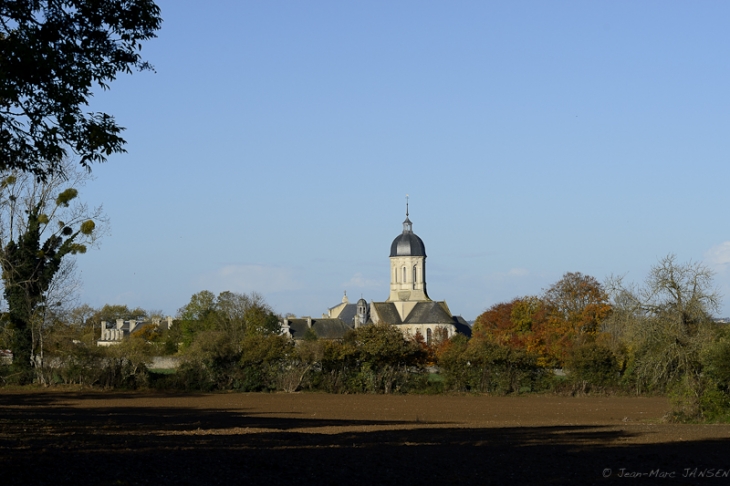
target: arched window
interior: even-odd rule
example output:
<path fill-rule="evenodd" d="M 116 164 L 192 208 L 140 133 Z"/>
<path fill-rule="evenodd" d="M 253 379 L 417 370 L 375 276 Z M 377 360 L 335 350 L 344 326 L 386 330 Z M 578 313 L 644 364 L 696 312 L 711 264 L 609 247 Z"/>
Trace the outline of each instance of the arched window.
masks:
<path fill-rule="evenodd" d="M 407 282 L 407 277 L 406 268 L 404 265 L 403 270 L 403 281 L 404 283 Z"/>
<path fill-rule="evenodd" d="M 430 345 L 432 341 L 432 332 L 430 328 L 427 328 L 426 333 L 426 341 L 427 345 Z"/>
<path fill-rule="evenodd" d="M 417 276 L 417 267 L 415 264 L 413 267 L 413 286 L 414 290 L 416 288 Z"/>

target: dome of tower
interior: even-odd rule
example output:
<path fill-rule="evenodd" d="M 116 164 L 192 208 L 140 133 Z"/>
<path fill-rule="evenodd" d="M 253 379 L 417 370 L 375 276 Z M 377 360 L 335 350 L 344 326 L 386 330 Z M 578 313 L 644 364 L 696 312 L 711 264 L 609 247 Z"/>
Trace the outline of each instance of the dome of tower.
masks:
<path fill-rule="evenodd" d="M 403 224 L 404 228 L 403 233 L 396 237 L 393 241 L 391 245 L 390 257 L 403 256 L 426 256 L 425 246 L 422 240 L 412 230 L 412 223 L 407 217 Z"/>

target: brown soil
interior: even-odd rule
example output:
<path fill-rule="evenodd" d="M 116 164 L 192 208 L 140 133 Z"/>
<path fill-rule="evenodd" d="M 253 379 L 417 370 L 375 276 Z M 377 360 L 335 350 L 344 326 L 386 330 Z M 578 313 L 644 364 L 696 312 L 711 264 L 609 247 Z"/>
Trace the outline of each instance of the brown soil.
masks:
<path fill-rule="evenodd" d="M 661 423 L 670 406 L 665 398 L 526 396 L 522 397 L 329 395 L 321 394 L 216 394 L 182 395 L 36 391 L 0 392 L 0 478 L 4 484 L 148 484 L 152 485 L 185 484 L 369 484 L 601 484 L 634 479 L 643 484 L 730 484 L 730 425 L 678 425 Z"/>

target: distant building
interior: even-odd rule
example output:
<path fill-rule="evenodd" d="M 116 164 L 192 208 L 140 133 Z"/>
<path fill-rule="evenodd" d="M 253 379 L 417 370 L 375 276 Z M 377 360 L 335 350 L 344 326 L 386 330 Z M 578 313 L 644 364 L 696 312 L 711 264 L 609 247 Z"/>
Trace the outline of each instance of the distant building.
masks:
<path fill-rule="evenodd" d="M 101 331 L 100 338 L 97 342 L 97 346 L 110 346 L 120 344 L 123 340 L 135 331 L 140 329 L 146 325 L 152 324 L 163 330 L 172 328 L 173 324 L 173 318 L 168 316 L 165 320 L 158 319 L 154 319 L 150 321 L 145 321 L 141 319 L 131 320 L 117 319 L 113 324 L 106 321 L 101 321 Z"/>
<path fill-rule="evenodd" d="M 405 221 L 403 223 L 403 232 L 392 241 L 390 252 L 390 292 L 387 301 L 367 303 L 362 297 L 356 304 L 350 303 L 346 293 L 341 303 L 330 308 L 322 318 L 309 318 L 287 319 L 283 321 L 282 332 L 296 340 L 301 339 L 309 332 L 322 339 L 341 339 L 347 331 L 364 325 L 379 324 L 393 325 L 400 329 L 405 336 L 413 337 L 419 334 L 429 343 L 439 336 L 450 338 L 458 332 L 470 336 L 471 330 L 466 321 L 459 316 L 453 316 L 445 301 L 433 301 L 428 297 L 426 279 L 426 252 L 424 243 L 413 231 L 407 208 Z"/>

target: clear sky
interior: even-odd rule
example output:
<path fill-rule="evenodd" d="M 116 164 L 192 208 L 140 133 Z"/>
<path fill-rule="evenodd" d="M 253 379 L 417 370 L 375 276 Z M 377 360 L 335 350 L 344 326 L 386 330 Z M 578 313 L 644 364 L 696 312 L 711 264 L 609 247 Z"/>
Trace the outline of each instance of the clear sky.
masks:
<path fill-rule="evenodd" d="M 721 315 L 730 315 L 730 189 L 730 2 L 648 1 L 543 2 L 317 1 L 161 0 L 163 28 L 141 51 L 157 70 L 120 76 L 107 91 L 96 94 L 90 109 L 111 112 L 126 130 L 127 152 L 93 168 L 97 179 L 80 194 L 90 203 L 103 203 L 113 229 L 98 248 L 77 259 L 84 285 L 80 300 L 96 307 L 110 302 L 174 313 L 200 290 L 262 293 L 277 312 L 317 316 L 340 301 L 344 290 L 353 298 L 381 301 L 388 297 L 390 242 L 401 232 L 407 193 L 413 229 L 426 244 L 428 292 L 434 300 L 446 300 L 453 312 L 471 320 L 492 304 L 540 292 L 569 272 L 582 272 L 601 280 L 614 273 L 640 283 L 658 259 L 673 252 L 681 262 L 704 262 L 717 272 L 716 283 L 724 298 Z"/>

